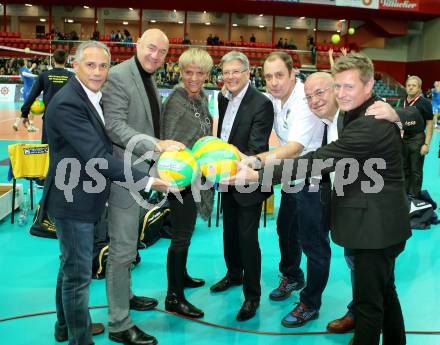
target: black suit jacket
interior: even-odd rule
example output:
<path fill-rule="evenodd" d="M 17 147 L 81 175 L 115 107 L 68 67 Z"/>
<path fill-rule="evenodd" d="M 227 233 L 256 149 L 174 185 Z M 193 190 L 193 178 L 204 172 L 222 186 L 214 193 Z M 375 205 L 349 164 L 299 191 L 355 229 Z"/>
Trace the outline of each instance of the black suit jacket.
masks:
<path fill-rule="evenodd" d="M 43 195 L 43 204 L 50 216 L 62 218 L 70 218 L 86 222 L 96 222 L 103 212 L 108 196 L 110 188 L 110 181 L 125 181 L 124 162 L 112 156 L 112 143 L 106 133 L 102 120 L 79 82 L 76 78 L 72 78 L 52 99 L 45 113 L 49 147 L 50 164 Z M 86 172 L 86 163 L 95 158 L 100 158 L 105 160 L 107 166 L 100 166 L 93 164 L 96 171 Z M 132 175 L 135 181 L 147 176 L 147 174 L 137 169 L 132 169 Z M 71 198 L 67 198 L 63 186 L 72 184 Z M 61 169 L 66 158 L 74 164 L 69 164 L 69 169 Z M 84 191 L 91 188 L 92 192 Z"/>
<path fill-rule="evenodd" d="M 274 116 L 274 111 L 272 102 L 264 95 L 250 84 L 242 100 L 236 115 L 231 131 L 228 142 L 236 147 L 243 153 L 247 155 L 254 155 L 269 150 L 269 140 L 273 126 Z M 251 193 L 240 193 L 233 188 L 229 188 L 237 202 L 243 206 L 252 205 L 262 201 L 269 197 L 272 193 L 263 193 L 258 190 Z M 223 121 L 229 100 L 219 92 L 218 102 L 219 112 L 219 120 L 217 132 L 217 136 L 220 138 Z"/>
<path fill-rule="evenodd" d="M 357 179 L 343 188 L 344 195 L 337 195 L 334 188 L 332 197 L 331 228 L 332 239 L 336 243 L 346 248 L 353 249 L 381 249 L 404 241 L 410 237 L 409 214 L 407 206 L 402 165 L 402 142 L 398 127 L 393 123 L 383 120 L 378 120 L 371 116 L 364 116 L 366 108 L 377 99 L 372 97 L 358 108 L 344 114 L 344 127 L 338 140 L 298 158 L 307 160 L 307 170 L 298 174 L 298 159 L 294 160 L 292 172 L 299 178 L 303 177 L 312 170 L 312 160 L 317 159 L 334 159 L 331 167 L 323 171 L 334 171 L 337 162 L 345 158 L 354 158 L 359 164 L 359 173 Z M 366 186 L 375 185 L 370 176 L 364 169 L 366 161 L 372 158 L 382 158 L 386 164 L 386 168 L 382 170 L 373 168 L 383 179 L 384 183 L 383 188 L 376 193 L 364 193 Z M 274 182 L 280 182 L 285 161 L 274 167 Z M 336 171 L 335 184 L 337 179 L 347 171 Z M 264 176 L 261 171 L 259 180 L 264 181 Z"/>

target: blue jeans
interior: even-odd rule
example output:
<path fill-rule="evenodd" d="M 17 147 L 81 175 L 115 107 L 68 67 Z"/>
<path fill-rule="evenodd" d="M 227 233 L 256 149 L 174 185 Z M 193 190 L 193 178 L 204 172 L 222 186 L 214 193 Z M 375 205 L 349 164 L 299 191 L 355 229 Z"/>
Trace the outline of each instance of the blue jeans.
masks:
<path fill-rule="evenodd" d="M 282 192 L 281 202 L 277 222 L 277 228 L 281 257 L 279 268 L 282 274 L 291 280 L 304 283 L 304 274 L 300 267 L 302 252 L 307 256 L 307 286 L 300 292 L 300 299 L 307 307 L 320 310 L 322 294 L 328 282 L 331 253 L 329 238 L 330 204 L 330 189 L 322 185 L 317 192 L 309 191 L 307 184 L 302 190 L 296 193 L 288 193 Z"/>
<path fill-rule="evenodd" d="M 91 329 L 91 320 L 88 308 L 89 302 L 89 287 L 92 277 L 92 266 L 94 234 L 94 224 L 81 222 L 73 219 L 54 218 L 55 225 L 57 230 L 61 254 L 60 259 L 60 266 L 57 283 L 56 295 L 57 322 L 56 327 L 60 329 L 67 328 L 69 341 L 69 345 L 86 345 L 93 344 Z"/>

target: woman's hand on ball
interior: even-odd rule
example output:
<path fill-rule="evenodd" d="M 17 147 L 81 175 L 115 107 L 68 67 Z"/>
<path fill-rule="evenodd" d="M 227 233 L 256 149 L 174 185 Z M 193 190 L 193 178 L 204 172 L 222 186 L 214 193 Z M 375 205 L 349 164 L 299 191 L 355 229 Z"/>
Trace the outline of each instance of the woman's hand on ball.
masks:
<path fill-rule="evenodd" d="M 167 151 L 180 151 L 184 149 L 185 145 L 177 141 L 171 140 L 161 140 L 156 143 L 155 150 L 156 152 L 160 152 L 161 153 Z"/>

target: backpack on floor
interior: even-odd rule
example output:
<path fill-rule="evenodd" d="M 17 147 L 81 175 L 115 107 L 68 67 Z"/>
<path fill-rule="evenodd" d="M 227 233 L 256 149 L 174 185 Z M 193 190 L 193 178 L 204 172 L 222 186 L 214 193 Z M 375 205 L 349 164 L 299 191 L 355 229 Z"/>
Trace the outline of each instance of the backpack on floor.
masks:
<path fill-rule="evenodd" d="M 411 195 L 408 195 L 408 199 L 410 219 L 410 224 L 412 229 L 419 229 L 423 230 L 430 229 L 430 225 L 439 223 L 436 213 L 434 211 L 437 207 L 436 203 L 432 199 L 427 191 L 422 191 L 419 198 L 416 198 Z"/>
<path fill-rule="evenodd" d="M 170 211 L 169 205 L 166 200 L 162 205 L 159 205 L 164 198 L 163 194 L 155 193 L 149 199 L 149 203 L 154 205 L 151 209 L 147 210 L 140 223 L 139 230 L 139 236 L 138 249 L 143 249 L 148 247 L 152 245 L 158 241 L 162 237 L 167 237 L 167 233 L 163 229 L 166 219 Z"/>
<path fill-rule="evenodd" d="M 57 237 L 55 225 L 48 217 L 47 213 L 41 206 L 41 204 L 38 204 L 36 211 L 34 215 L 33 222 L 30 229 L 30 233 L 31 235 L 45 238 L 49 238 L 56 239 Z"/>

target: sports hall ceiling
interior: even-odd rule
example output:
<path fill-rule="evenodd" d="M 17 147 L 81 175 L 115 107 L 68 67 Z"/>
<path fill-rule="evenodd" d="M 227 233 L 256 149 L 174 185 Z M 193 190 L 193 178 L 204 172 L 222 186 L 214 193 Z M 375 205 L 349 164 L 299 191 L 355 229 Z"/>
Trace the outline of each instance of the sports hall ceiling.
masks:
<path fill-rule="evenodd" d="M 327 5 L 299 2 L 302 0 L 290 1 L 250 0 L 219 0 L 215 1 L 201 0 L 115 0 L 111 1 L 107 0 L 63 0 L 60 5 L 60 0 L 34 0 L 34 4 L 39 5 L 44 5 L 81 6 L 86 5 L 92 7 L 126 7 L 151 9 L 204 11 L 244 13 L 251 13 L 286 16 L 304 16 L 314 18 L 323 18 L 338 19 L 342 18 L 367 20 L 372 17 L 377 18 L 388 18 L 404 20 L 417 20 L 424 21 L 434 19 L 440 16 L 440 0 L 418 0 L 420 9 L 416 12 L 391 10 L 383 11 L 350 7 L 340 7 L 332 5 Z M 1 1 L 8 3 L 32 3 L 33 0 L 17 1 Z M 331 3 L 335 0 L 325 0 L 317 1 L 305 0 L 311 2 Z M 394 0 L 401 3 L 404 0 Z"/>

